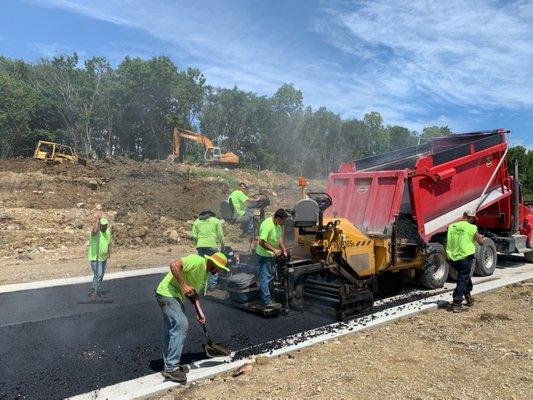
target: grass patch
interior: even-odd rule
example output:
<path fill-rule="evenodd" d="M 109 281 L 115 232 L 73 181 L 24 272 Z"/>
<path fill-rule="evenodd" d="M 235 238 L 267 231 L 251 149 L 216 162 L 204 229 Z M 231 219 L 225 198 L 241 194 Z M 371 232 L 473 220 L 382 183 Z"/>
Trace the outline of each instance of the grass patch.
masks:
<path fill-rule="evenodd" d="M 227 171 L 222 171 L 224 170 L 219 171 L 212 169 L 207 169 L 209 168 L 203 169 L 189 168 L 188 175 L 192 176 L 196 178 L 203 178 L 212 177 L 221 179 L 231 187 L 236 187 L 238 184 L 240 182 Z"/>

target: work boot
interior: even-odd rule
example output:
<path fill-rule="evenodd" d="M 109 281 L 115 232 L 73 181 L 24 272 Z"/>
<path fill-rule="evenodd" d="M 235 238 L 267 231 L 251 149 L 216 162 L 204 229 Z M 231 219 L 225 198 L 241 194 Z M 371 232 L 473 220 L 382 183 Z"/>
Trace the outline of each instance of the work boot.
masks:
<path fill-rule="evenodd" d="M 475 301 L 474 300 L 471 294 L 466 294 L 465 297 L 466 301 L 466 305 L 467 307 L 471 307 L 473 306 Z"/>
<path fill-rule="evenodd" d="M 180 365 L 179 368 L 182 372 L 187 373 L 188 373 L 190 369 L 189 369 L 188 365 Z"/>
<path fill-rule="evenodd" d="M 451 310 L 454 313 L 458 313 L 466 311 L 468 311 L 469 308 L 465 306 L 460 302 L 455 302 L 455 301 L 452 303 Z"/>
<path fill-rule="evenodd" d="M 179 367 L 179 368 L 173 371 L 163 371 L 162 374 L 164 377 L 168 379 L 178 383 L 185 384 L 187 381 L 186 372 L 182 370 L 182 366 Z"/>
<path fill-rule="evenodd" d="M 266 311 L 267 310 L 271 310 L 280 309 L 282 308 L 282 305 L 281 304 L 274 301 L 272 301 L 264 307 Z"/>

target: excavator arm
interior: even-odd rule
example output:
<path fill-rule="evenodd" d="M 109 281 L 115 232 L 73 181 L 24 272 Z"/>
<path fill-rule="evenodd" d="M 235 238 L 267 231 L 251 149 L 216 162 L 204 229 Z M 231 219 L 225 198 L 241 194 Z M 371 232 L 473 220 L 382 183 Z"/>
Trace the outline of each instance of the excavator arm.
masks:
<path fill-rule="evenodd" d="M 174 150 L 173 152 L 176 157 L 179 156 L 180 144 L 180 138 L 188 139 L 199 143 L 203 145 L 207 150 L 215 147 L 213 143 L 209 138 L 205 136 L 191 131 L 175 128 L 174 127 L 173 134 Z"/>
<path fill-rule="evenodd" d="M 208 165 L 219 165 L 227 167 L 233 167 L 238 165 L 239 159 L 237 155 L 231 152 L 222 153 L 219 147 L 215 146 L 209 138 L 199 133 L 177 128 L 174 128 L 173 133 L 173 156 L 176 160 L 180 152 L 180 139 L 183 138 L 191 140 L 201 144 L 205 147 L 204 157 Z"/>

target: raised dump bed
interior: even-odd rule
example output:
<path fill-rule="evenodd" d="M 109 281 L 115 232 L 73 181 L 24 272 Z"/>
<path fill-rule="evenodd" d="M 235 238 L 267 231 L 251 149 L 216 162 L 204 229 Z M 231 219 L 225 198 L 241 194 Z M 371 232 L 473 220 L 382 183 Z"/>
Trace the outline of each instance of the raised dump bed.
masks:
<path fill-rule="evenodd" d="M 508 176 L 505 162 L 500 163 L 507 147 L 504 130 L 447 136 L 428 143 L 340 165 L 339 172 L 331 173 L 328 181 L 328 191 L 334 203 L 326 212 L 327 217 L 341 216 L 347 218 L 358 227 L 368 234 L 386 234 L 391 232 L 392 224 L 396 222 L 399 216 L 410 218 L 416 225 L 420 237 L 426 242 L 431 241 L 433 236 L 447 229 L 449 224 L 461 218 L 464 211 L 478 208 L 480 222 L 489 222 L 491 228 L 509 229 L 512 223 L 510 208 L 511 182 Z M 498 221 L 489 220 L 491 214 L 483 212 L 495 203 L 499 203 L 498 209 L 509 211 L 498 214 Z"/>

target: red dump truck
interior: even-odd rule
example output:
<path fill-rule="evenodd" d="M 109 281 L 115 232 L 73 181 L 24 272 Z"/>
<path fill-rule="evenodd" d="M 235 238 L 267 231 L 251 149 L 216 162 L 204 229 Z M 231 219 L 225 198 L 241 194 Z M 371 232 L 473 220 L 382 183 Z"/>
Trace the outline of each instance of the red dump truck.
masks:
<path fill-rule="evenodd" d="M 327 217 L 344 217 L 369 235 L 393 235 L 406 237 L 415 244 L 444 244 L 446 230 L 450 224 L 460 219 L 466 210 L 476 210 L 478 230 L 487 238 L 483 246 L 478 247 L 475 259 L 475 273 L 484 276 L 491 275 L 496 267 L 497 252 L 505 254 L 522 253 L 529 262 L 533 262 L 533 212 L 522 199 L 516 164 L 511 175 L 504 159 L 507 153 L 506 131 L 502 129 L 451 135 L 435 139 L 427 143 L 359 160 L 341 165 L 338 171 L 329 175 L 328 192 L 332 198 L 332 206 L 324 212 Z M 422 277 L 422 282 L 431 287 L 431 283 Z"/>

